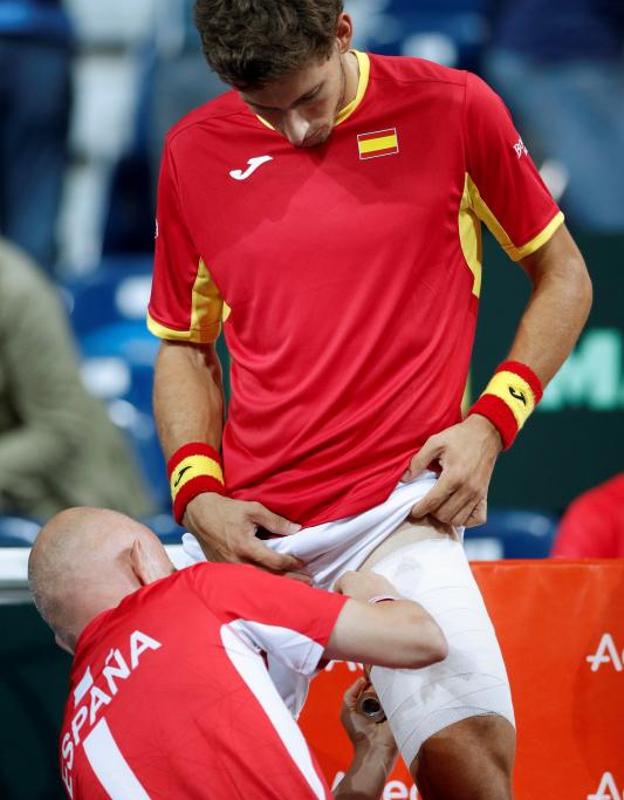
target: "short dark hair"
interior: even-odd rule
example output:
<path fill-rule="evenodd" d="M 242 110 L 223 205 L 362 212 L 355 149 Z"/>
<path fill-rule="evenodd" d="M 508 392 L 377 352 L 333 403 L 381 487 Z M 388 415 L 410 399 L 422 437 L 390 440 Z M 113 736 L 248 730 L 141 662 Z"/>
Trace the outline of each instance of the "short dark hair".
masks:
<path fill-rule="evenodd" d="M 195 24 L 200 34 L 204 55 L 209 65 L 223 81 L 239 89 L 256 89 L 306 66 L 313 61 L 330 57 L 335 40 L 339 15 L 343 10 L 343 0 L 197 0 L 194 11 Z"/>

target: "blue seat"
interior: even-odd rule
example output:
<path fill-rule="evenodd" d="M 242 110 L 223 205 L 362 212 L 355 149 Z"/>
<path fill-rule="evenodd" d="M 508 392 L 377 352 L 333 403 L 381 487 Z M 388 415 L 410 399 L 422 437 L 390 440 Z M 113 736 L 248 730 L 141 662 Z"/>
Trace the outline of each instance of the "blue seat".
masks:
<path fill-rule="evenodd" d="M 19 547 L 26 546 L 30 547 L 33 543 L 41 527 L 40 523 L 30 519 L 12 516 L 4 516 L 0 518 L 0 548 L 5 547 Z"/>
<path fill-rule="evenodd" d="M 159 340 L 149 332 L 143 320 L 124 320 L 105 325 L 84 335 L 79 343 L 82 354 L 87 358 L 98 357 L 119 356 L 131 363 L 153 367 L 159 348 Z"/>
<path fill-rule="evenodd" d="M 180 545 L 182 536 L 186 529 L 178 525 L 170 514 L 164 513 L 140 520 L 155 533 L 164 545 Z"/>
<path fill-rule="evenodd" d="M 547 512 L 527 510 L 491 510 L 485 525 L 467 529 L 465 533 L 466 550 L 472 560 L 481 559 L 485 560 L 499 558 L 527 559 L 548 557 L 551 549 L 558 523 L 558 517 Z"/>
<path fill-rule="evenodd" d="M 368 13 L 361 12 L 363 18 L 359 19 L 356 11 L 356 36 L 362 37 L 357 44 L 375 52 L 389 54 L 415 55 L 457 67 L 475 70 L 478 66 L 480 53 L 489 36 L 489 19 L 491 12 L 486 0 L 423 0 L 416 3 L 412 0 L 387 0 L 378 4 L 378 8 Z"/>
<path fill-rule="evenodd" d="M 75 332 L 79 338 L 103 326 L 129 320 L 144 323 L 151 283 L 152 260 L 150 255 L 130 258 L 116 259 L 108 259 L 102 263 L 96 272 L 68 284 L 65 288 L 65 294 L 68 300 L 71 322 Z"/>

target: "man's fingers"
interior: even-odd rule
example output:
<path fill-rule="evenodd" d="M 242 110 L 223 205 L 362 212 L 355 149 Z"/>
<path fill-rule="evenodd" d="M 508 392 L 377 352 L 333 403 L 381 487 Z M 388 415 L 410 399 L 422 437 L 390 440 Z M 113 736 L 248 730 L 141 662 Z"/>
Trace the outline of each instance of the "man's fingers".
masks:
<path fill-rule="evenodd" d="M 253 522 L 259 525 L 272 533 L 284 536 L 294 534 L 301 530 L 302 526 L 292 522 L 272 512 L 259 503 L 252 503 L 250 517 Z"/>
<path fill-rule="evenodd" d="M 483 524 L 487 521 L 487 499 L 481 499 L 465 522 L 465 527 L 476 527 Z"/>
<path fill-rule="evenodd" d="M 367 686 L 368 682 L 365 677 L 359 677 L 346 691 L 343 698 L 345 705 L 352 710 L 354 710 L 357 699 L 362 691 Z"/>
<path fill-rule="evenodd" d="M 254 564 L 279 573 L 292 572 L 300 572 L 303 566 L 303 562 L 293 556 L 278 553 L 269 548 L 264 545 L 257 539 L 251 539 L 245 546 L 241 554 L 245 560 Z"/>
<path fill-rule="evenodd" d="M 284 573 L 284 577 L 299 581 L 311 586 L 313 584 L 313 580 L 311 576 L 305 572 L 299 571 L 291 571 Z"/>
<path fill-rule="evenodd" d="M 440 455 L 443 449 L 443 445 L 436 436 L 431 436 L 425 443 L 418 453 L 412 457 L 409 467 L 403 475 L 401 480 L 407 481 L 413 478 L 428 467 L 430 463 Z"/>
<path fill-rule="evenodd" d="M 207 561 L 212 562 L 242 563 L 242 559 L 235 554 L 228 551 L 221 551 L 215 547 L 213 543 L 207 542 L 203 539 L 198 537 L 198 541 Z"/>
<path fill-rule="evenodd" d="M 413 506 L 410 513 L 410 517 L 414 519 L 419 519 L 429 514 L 436 516 L 436 510 L 455 492 L 455 486 L 446 480 L 443 474 L 438 480 L 433 488 L 429 490 L 425 496 Z"/>
<path fill-rule="evenodd" d="M 459 526 L 463 525 L 474 509 L 477 501 L 474 495 L 465 489 L 459 489 L 451 494 L 433 513 L 436 519 L 442 523 L 454 526 Z"/>

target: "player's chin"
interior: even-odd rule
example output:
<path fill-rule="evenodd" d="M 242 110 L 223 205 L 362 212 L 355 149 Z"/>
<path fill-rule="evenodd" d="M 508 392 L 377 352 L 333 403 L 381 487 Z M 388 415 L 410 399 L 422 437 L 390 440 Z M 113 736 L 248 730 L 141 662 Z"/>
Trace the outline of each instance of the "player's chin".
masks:
<path fill-rule="evenodd" d="M 318 146 L 325 143 L 330 137 L 332 129 L 329 125 L 318 130 L 314 133 L 306 137 L 302 143 L 301 147 L 309 148 Z"/>

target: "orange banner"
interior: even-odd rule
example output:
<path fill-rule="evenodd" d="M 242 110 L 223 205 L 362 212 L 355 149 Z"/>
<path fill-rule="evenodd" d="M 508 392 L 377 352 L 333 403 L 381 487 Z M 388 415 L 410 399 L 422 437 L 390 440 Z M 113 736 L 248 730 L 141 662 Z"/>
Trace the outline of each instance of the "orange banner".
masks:
<path fill-rule="evenodd" d="M 496 628 L 510 676 L 518 730 L 518 753 L 515 775 L 516 800 L 624 800 L 624 559 L 605 561 L 508 561 L 473 563 L 473 569 Z M 332 663 L 315 679 L 300 723 L 319 760 L 331 786 L 350 763 L 350 745 L 337 720 L 343 692 L 360 673 L 358 664 Z M 404 764 L 400 762 L 384 789 L 383 800 L 415 800 L 419 797 Z"/>

